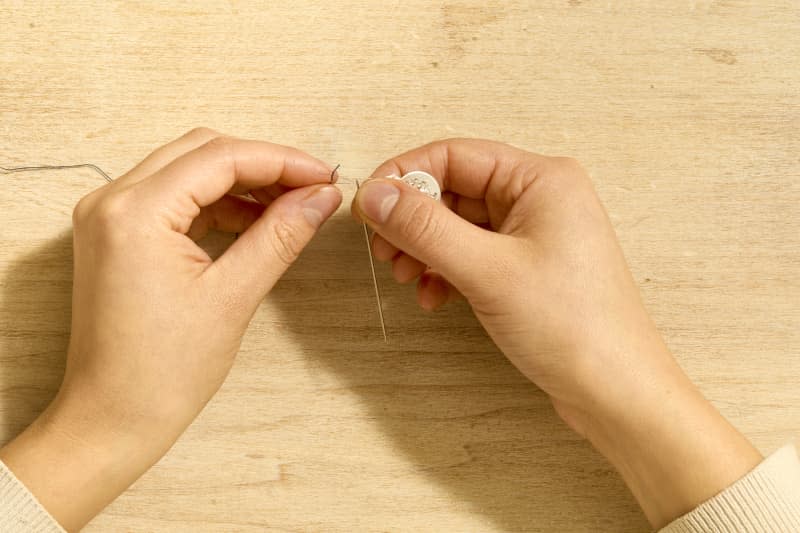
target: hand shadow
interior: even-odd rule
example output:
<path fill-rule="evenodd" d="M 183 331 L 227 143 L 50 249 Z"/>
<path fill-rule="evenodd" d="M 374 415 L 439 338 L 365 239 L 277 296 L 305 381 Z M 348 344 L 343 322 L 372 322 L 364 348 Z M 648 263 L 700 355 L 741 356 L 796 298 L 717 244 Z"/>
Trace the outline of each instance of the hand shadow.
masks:
<path fill-rule="evenodd" d="M 649 528 L 617 475 L 604 460 L 557 419 L 546 396 L 521 376 L 493 346 L 465 304 L 456 304 L 441 312 L 427 314 L 417 308 L 412 288 L 395 285 L 382 265 L 377 265 L 390 343 L 382 340 L 361 226 L 340 213 L 332 219 L 268 298 L 281 311 L 285 327 L 308 356 L 339 376 L 353 394 L 359 395 L 372 418 L 415 472 L 444 489 L 492 522 L 495 528 L 511 531 L 640 531 Z M 71 232 L 66 231 L 7 265 L 3 279 L 0 313 L 0 444 L 8 441 L 34 420 L 55 395 L 62 376 L 68 342 L 71 310 L 72 251 Z M 397 517 L 417 511 L 398 507 Z"/>
<path fill-rule="evenodd" d="M 32 422 L 45 408 L 57 392 L 63 374 L 69 337 L 71 314 L 72 265 L 72 231 L 65 231 L 56 238 L 48 241 L 6 266 L 2 284 L 2 298 L 0 308 L 0 401 L 0 445 L 5 444 Z"/>
<path fill-rule="evenodd" d="M 388 333 L 388 345 L 382 339 L 362 228 L 341 212 L 334 216 L 267 298 L 280 310 L 285 329 L 295 338 L 307 357 L 317 360 L 344 382 L 351 392 L 360 396 L 376 423 L 415 472 L 443 488 L 493 522 L 495 528 L 512 531 L 643 531 L 649 527 L 620 478 L 605 460 L 557 418 L 546 395 L 526 380 L 494 346 L 465 303 L 454 304 L 437 313 L 425 313 L 417 307 L 413 287 L 399 286 L 391 278 L 385 265 L 376 265 Z M 397 516 L 418 511 L 398 506 Z"/>

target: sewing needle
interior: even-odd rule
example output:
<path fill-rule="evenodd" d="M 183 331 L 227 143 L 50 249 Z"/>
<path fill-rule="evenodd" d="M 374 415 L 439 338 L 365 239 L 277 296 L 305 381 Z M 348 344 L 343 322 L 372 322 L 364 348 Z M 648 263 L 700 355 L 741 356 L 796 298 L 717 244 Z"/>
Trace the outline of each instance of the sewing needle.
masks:
<path fill-rule="evenodd" d="M 368 229 L 366 223 L 362 222 L 363 230 L 367 247 L 370 267 L 376 298 L 381 328 L 385 344 L 388 343 L 381 301 L 380 293 L 377 281 L 371 245 Z M 360 187 L 359 181 L 355 180 L 357 191 Z"/>

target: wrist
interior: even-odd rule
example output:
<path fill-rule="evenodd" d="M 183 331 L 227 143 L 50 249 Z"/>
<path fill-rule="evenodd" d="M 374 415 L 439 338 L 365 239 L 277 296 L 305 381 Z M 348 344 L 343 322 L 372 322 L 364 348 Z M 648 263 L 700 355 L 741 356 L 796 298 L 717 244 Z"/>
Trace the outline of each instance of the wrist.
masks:
<path fill-rule="evenodd" d="M 664 347 L 662 351 L 647 359 L 652 366 L 638 369 L 632 376 L 622 377 L 618 386 L 605 388 L 611 390 L 596 398 L 586 418 L 585 435 L 597 450 L 618 470 L 653 526 L 660 528 L 720 492 L 750 471 L 763 457 L 713 406 L 690 381 Z"/>
<path fill-rule="evenodd" d="M 58 522 L 67 530 L 78 530 L 129 486 L 161 456 L 165 444 L 147 442 L 138 431 L 127 431 L 122 424 L 84 408 L 72 399 L 59 394 L 50 406 L 21 434 L 0 451 L 0 457 Z"/>

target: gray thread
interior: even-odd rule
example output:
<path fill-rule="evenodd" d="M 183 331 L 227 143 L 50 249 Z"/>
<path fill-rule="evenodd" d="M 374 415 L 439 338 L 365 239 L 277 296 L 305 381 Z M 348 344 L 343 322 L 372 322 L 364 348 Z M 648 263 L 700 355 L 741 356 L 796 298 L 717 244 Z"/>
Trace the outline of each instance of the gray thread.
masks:
<path fill-rule="evenodd" d="M 84 168 L 90 169 L 101 175 L 108 182 L 113 182 L 113 179 L 97 165 L 90 163 L 83 163 L 71 165 L 43 165 L 12 167 L 0 167 L 0 171 L 5 174 L 17 173 L 30 171 L 43 170 L 62 170 Z M 379 316 L 384 342 L 388 343 L 379 288 L 377 281 L 372 253 L 371 245 L 367 225 L 363 223 L 363 229 L 366 241 L 367 249 L 374 288 L 376 297 Z M 337 171 L 342 166 L 338 163 L 331 173 L 330 180 L 332 184 Z M 360 186 L 359 180 L 343 180 L 343 183 L 354 182 L 357 190 Z M 237 239 L 240 234 L 236 234 Z"/>
<path fill-rule="evenodd" d="M 98 173 L 108 182 L 113 182 L 113 180 L 108 174 L 95 164 L 89 163 L 81 163 L 83 164 L 65 165 L 41 165 L 33 166 L 11 167 L 0 167 L 0 171 L 6 174 L 40 170 L 59 170 L 83 168 L 88 168 Z"/>

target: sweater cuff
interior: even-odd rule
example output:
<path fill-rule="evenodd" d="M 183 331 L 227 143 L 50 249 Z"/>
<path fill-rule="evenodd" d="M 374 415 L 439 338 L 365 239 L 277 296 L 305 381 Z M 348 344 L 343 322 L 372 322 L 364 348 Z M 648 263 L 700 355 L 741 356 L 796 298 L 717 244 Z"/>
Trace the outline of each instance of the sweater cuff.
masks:
<path fill-rule="evenodd" d="M 0 460 L 0 531 L 14 533 L 32 532 L 51 533 L 67 533 L 38 501 L 35 497 L 13 473 Z"/>
<path fill-rule="evenodd" d="M 659 533 L 695 533 L 712 532 L 716 533 L 751 532 L 800 532 L 800 461 L 793 445 L 789 444 L 776 451 L 745 476 L 723 491 L 663 528 Z"/>

